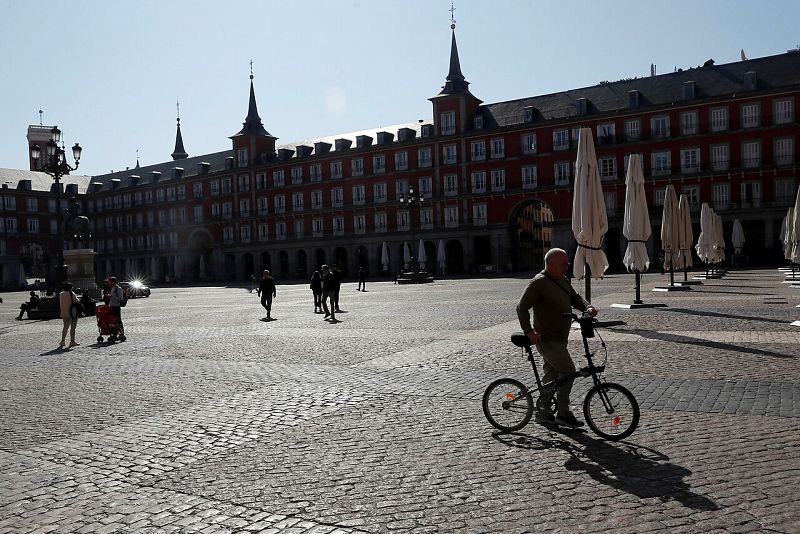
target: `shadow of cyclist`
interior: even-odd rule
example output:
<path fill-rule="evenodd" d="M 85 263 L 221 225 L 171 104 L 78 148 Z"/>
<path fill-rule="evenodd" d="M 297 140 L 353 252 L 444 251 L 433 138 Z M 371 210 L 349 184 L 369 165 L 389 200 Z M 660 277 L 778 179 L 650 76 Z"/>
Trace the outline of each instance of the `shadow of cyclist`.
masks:
<path fill-rule="evenodd" d="M 548 427 L 547 439 L 519 432 L 509 434 L 495 433 L 492 437 L 506 445 L 530 450 L 561 449 L 570 455 L 564 466 L 568 471 L 584 471 L 595 480 L 619 490 L 644 498 L 658 497 L 663 501 L 675 500 L 687 507 L 700 510 L 716 510 L 720 507 L 709 498 L 691 491 L 689 484 L 684 479 L 693 471 L 670 462 L 668 456 L 651 448 L 628 442 L 611 443 L 593 437 L 582 430 Z"/>

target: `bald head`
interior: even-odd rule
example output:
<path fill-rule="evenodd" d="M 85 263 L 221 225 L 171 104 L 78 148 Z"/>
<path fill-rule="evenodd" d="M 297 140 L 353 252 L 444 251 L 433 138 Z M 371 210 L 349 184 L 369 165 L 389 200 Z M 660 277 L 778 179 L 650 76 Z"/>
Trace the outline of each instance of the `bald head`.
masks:
<path fill-rule="evenodd" d="M 545 272 L 551 276 L 558 278 L 565 276 L 569 268 L 569 261 L 568 256 L 565 250 L 558 248 L 552 248 L 545 254 Z"/>

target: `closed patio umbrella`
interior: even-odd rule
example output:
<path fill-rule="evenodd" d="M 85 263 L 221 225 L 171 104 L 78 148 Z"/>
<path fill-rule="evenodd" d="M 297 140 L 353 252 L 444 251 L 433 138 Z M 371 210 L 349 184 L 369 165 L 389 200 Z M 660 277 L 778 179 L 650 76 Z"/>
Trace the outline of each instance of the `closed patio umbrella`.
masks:
<path fill-rule="evenodd" d="M 444 273 L 446 262 L 445 248 L 443 240 L 439 239 L 437 246 L 437 262 L 442 273 Z"/>
<path fill-rule="evenodd" d="M 794 263 L 800 263 L 800 187 L 798 191 L 791 221 L 791 227 L 792 231 L 791 240 L 792 243 L 791 248 L 791 255 L 790 260 Z"/>
<path fill-rule="evenodd" d="M 385 241 L 382 243 L 381 260 L 381 264 L 384 271 L 388 271 L 390 262 L 389 259 L 389 253 L 387 245 Z"/>
<path fill-rule="evenodd" d="M 22 289 L 27 288 L 27 280 L 24 267 L 22 263 L 20 263 L 18 269 L 18 284 Z"/>
<path fill-rule="evenodd" d="M 700 222 L 701 230 L 695 249 L 700 260 L 707 264 L 711 262 L 713 247 L 713 210 L 709 207 L 707 203 L 703 203 L 701 207 L 701 218 Z"/>
<path fill-rule="evenodd" d="M 742 225 L 739 219 L 735 219 L 733 224 L 732 235 L 732 241 L 734 249 L 735 254 L 741 254 L 745 242 L 745 238 L 743 230 Z"/>
<path fill-rule="evenodd" d="M 404 242 L 403 255 L 403 259 L 405 267 L 406 268 L 408 268 L 410 263 L 411 263 L 411 255 L 410 248 L 407 242 Z"/>
<path fill-rule="evenodd" d="M 791 259 L 793 244 L 792 236 L 793 232 L 794 208 L 790 207 L 788 210 L 786 215 L 783 220 L 780 236 L 780 240 L 783 246 L 784 256 L 785 259 L 791 261 Z"/>
<path fill-rule="evenodd" d="M 693 242 L 693 234 L 690 207 L 688 198 L 685 194 L 681 194 L 679 200 L 678 206 L 679 220 L 679 253 L 677 261 L 677 266 L 685 270 L 693 265 L 691 250 Z"/>
<path fill-rule="evenodd" d="M 641 273 L 649 269 L 649 258 L 646 246 L 646 242 L 652 234 L 652 229 L 647 204 L 641 158 L 640 154 L 630 154 L 626 176 L 626 185 L 625 206 L 623 224 L 623 235 L 629 241 L 623 258 L 623 263 L 629 272 L 635 272 L 635 295 L 634 304 L 642 304 L 640 295 L 641 279 Z"/>
<path fill-rule="evenodd" d="M 598 169 L 592 133 L 590 128 L 580 128 L 577 156 L 575 166 L 575 178 L 572 213 L 572 230 L 578 245 L 574 260 L 573 273 L 578 280 L 585 277 L 585 266 L 589 265 L 591 278 L 601 278 L 608 267 L 608 261 L 602 247 L 603 239 L 608 227 L 607 214 Z M 591 296 L 590 279 L 586 279 L 586 300 L 590 302 Z"/>
<path fill-rule="evenodd" d="M 419 245 L 419 250 L 417 258 L 420 270 L 425 270 L 426 254 L 424 246 L 424 241 L 420 238 Z"/>
<path fill-rule="evenodd" d="M 679 253 L 680 243 L 679 229 L 680 223 L 678 208 L 678 200 L 673 186 L 670 183 L 666 188 L 662 217 L 661 235 L 662 247 L 664 258 L 664 268 L 669 270 L 670 274 L 670 286 L 674 286 L 674 271 Z"/>
<path fill-rule="evenodd" d="M 725 242 L 723 232 L 722 217 L 715 213 L 714 224 L 714 259 L 713 263 L 720 263 L 725 260 Z"/>

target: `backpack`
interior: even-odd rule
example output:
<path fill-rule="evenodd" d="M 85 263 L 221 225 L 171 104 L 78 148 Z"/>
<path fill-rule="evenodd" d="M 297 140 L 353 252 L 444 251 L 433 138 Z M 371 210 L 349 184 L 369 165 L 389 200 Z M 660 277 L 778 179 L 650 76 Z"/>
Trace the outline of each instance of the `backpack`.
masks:
<path fill-rule="evenodd" d="M 128 297 L 127 292 L 121 288 L 122 287 L 117 286 L 121 292 L 122 293 L 122 297 L 120 300 L 120 307 L 124 307 L 127 305 Z"/>

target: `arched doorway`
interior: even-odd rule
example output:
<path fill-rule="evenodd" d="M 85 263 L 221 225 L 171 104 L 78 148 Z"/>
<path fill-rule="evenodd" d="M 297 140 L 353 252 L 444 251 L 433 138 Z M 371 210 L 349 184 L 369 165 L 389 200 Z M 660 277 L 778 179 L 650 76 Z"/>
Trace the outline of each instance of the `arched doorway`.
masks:
<path fill-rule="evenodd" d="M 326 255 L 324 250 L 320 248 L 317 248 L 314 253 L 314 267 L 313 265 L 314 270 L 321 272 L 322 265 L 326 264 Z"/>
<path fill-rule="evenodd" d="M 243 259 L 244 264 L 245 276 L 249 279 L 251 276 L 256 275 L 255 262 L 252 254 L 248 252 L 244 254 Z M 261 276 L 256 276 L 257 280 Z"/>
<path fill-rule="evenodd" d="M 47 256 L 44 248 L 39 242 L 26 242 L 21 249 L 21 260 L 28 277 L 33 278 L 38 278 L 44 280 L 47 276 Z"/>
<path fill-rule="evenodd" d="M 355 269 L 356 273 L 362 267 L 367 271 L 369 271 L 369 256 L 367 248 L 364 246 L 358 246 L 355 250 L 356 264 Z"/>
<path fill-rule="evenodd" d="M 544 255 L 552 247 L 553 229 L 553 213 L 551 208 L 539 200 L 531 200 L 520 206 L 512 215 L 511 228 L 513 233 L 511 240 L 513 250 L 511 256 L 514 263 L 514 269 L 518 271 L 541 271 L 544 266 Z"/>
<path fill-rule="evenodd" d="M 345 248 L 341 247 L 337 247 L 334 253 L 335 263 L 338 267 L 344 277 L 348 276 L 347 252 Z"/>
<path fill-rule="evenodd" d="M 279 274 L 281 278 L 285 279 L 289 279 L 289 260 L 288 253 L 282 250 L 279 254 Z"/>
<path fill-rule="evenodd" d="M 308 278 L 307 256 L 304 250 L 301 249 L 296 251 L 295 258 L 295 277 L 302 279 Z"/>
<path fill-rule="evenodd" d="M 271 257 L 268 252 L 261 252 L 261 267 L 260 271 L 267 270 L 272 271 Z M 260 278 L 260 274 L 257 274 L 257 278 L 261 279 Z"/>
<path fill-rule="evenodd" d="M 463 248 L 461 243 L 457 240 L 451 240 L 446 243 L 446 258 L 447 272 L 450 274 L 460 274 L 464 272 Z"/>
<path fill-rule="evenodd" d="M 437 260 L 436 262 L 437 254 L 437 248 L 435 243 L 430 241 L 424 241 L 424 248 L 426 257 L 425 268 L 429 273 L 438 274 L 438 270 L 439 268 Z"/>
<path fill-rule="evenodd" d="M 213 278 L 211 255 L 211 245 L 212 241 L 210 233 L 204 229 L 196 229 L 190 235 L 188 239 L 188 246 L 189 250 L 188 254 L 191 259 L 191 265 L 190 272 L 186 274 L 194 281 L 204 281 Z"/>

